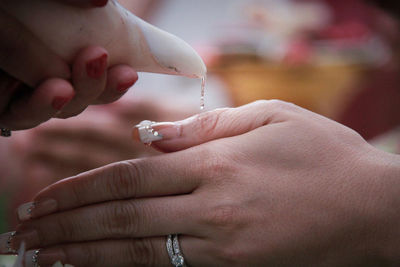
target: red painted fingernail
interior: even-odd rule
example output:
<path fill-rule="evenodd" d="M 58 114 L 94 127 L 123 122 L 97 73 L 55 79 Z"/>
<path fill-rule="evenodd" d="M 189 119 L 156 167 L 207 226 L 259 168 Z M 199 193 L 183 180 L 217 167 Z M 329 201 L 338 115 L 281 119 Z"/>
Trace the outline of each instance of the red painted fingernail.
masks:
<path fill-rule="evenodd" d="M 55 97 L 53 101 L 52 102 L 52 107 L 56 110 L 60 110 L 68 103 L 72 100 L 73 96 L 67 97 L 63 97 L 59 96 L 61 97 Z"/>
<path fill-rule="evenodd" d="M 95 59 L 88 62 L 86 66 L 88 76 L 91 78 L 98 79 L 103 75 L 106 69 L 108 55 L 107 54 L 103 54 L 103 55 Z"/>
<path fill-rule="evenodd" d="M 126 83 L 119 84 L 117 87 L 117 91 L 121 93 L 124 93 L 125 92 L 136 83 L 137 79 L 134 80 Z"/>
<path fill-rule="evenodd" d="M 107 5 L 108 1 L 109 0 L 92 0 L 91 2 L 93 6 L 99 7 L 103 7 L 103 6 Z"/>

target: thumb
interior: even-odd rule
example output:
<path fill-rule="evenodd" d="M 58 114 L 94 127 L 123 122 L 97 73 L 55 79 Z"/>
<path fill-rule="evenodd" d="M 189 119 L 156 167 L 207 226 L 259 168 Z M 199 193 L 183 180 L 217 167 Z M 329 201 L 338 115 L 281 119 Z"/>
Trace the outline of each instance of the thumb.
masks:
<path fill-rule="evenodd" d="M 272 100 L 261 100 L 236 108 L 228 108 L 218 109 L 196 115 L 184 120 L 175 122 L 158 122 L 144 121 L 133 128 L 133 138 L 146 144 L 150 144 L 156 149 L 165 152 L 171 152 L 181 150 L 217 139 L 230 137 L 243 134 L 265 125 L 284 121 L 287 113 L 282 111 L 287 110 L 298 109 L 298 107 L 282 101 Z"/>

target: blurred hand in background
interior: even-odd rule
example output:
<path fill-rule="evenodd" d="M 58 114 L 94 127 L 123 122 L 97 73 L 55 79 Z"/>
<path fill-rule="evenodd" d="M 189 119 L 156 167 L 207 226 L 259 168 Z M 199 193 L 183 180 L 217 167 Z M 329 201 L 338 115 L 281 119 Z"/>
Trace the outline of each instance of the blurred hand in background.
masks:
<path fill-rule="evenodd" d="M 12 183 L 13 198 L 9 204 L 9 210 L 13 210 L 20 204 L 32 198 L 35 194 L 48 185 L 66 177 L 72 176 L 113 162 L 157 154 L 154 150 L 132 141 L 131 128 L 145 118 L 157 121 L 169 120 L 173 121 L 184 118 L 195 113 L 197 110 L 175 102 L 174 106 L 148 99 L 136 100 L 127 99 L 105 106 L 97 106 L 91 107 L 83 114 L 75 118 L 68 119 L 68 123 L 58 120 L 51 121 L 34 129 L 15 133 L 9 146 L 10 157 L 2 159 L 2 169 L 10 174 L 2 178 L 3 188 L 9 188 Z M 9 214 L 8 219 L 13 220 L 13 214 Z M 16 222 L 10 221 L 11 226 Z M 9 179 L 14 181 L 5 181 L 4 179 Z"/>

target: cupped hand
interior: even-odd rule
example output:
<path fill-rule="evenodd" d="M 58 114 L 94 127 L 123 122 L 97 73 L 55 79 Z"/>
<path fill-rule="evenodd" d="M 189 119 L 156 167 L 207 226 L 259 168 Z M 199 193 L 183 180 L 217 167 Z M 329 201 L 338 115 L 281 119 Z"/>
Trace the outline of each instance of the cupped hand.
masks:
<path fill-rule="evenodd" d="M 156 149 L 175 152 L 154 157 L 116 163 L 63 180 L 45 189 L 35 197 L 34 202 L 20 207 L 19 214 L 22 221 L 11 244 L 16 248 L 24 239 L 29 249 L 42 248 L 38 257 L 41 266 L 47 266 L 58 260 L 78 266 L 170 266 L 165 244 L 165 236 L 172 233 L 180 233 L 180 244 L 187 264 L 191 266 L 379 266 L 398 263 L 399 221 L 399 157 L 381 152 L 368 145 L 357 133 L 335 122 L 296 106 L 278 101 L 260 101 L 239 108 L 218 110 L 201 114 L 176 123 L 156 123 L 133 136 L 151 138 Z"/>
<path fill-rule="evenodd" d="M 41 42 L 12 16 L 8 15 L 6 6 L 0 6 L 0 36 L 2 36 L 0 43 L 0 91 L 2 95 L 0 102 L 0 127 L 16 130 L 32 128 L 53 117 L 67 118 L 79 114 L 90 104 L 107 103 L 115 101 L 125 93 L 137 80 L 137 73 L 127 65 L 107 66 L 107 51 L 100 47 L 90 47 L 82 49 L 73 62 L 71 74 L 70 66 Z M 105 5 L 108 1 L 92 1 L 58 0 L 85 8 L 95 8 Z"/>

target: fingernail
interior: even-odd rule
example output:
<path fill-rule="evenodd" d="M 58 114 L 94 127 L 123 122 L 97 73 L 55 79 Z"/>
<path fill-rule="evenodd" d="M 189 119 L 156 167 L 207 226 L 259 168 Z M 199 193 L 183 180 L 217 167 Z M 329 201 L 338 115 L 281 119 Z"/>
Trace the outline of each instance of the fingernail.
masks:
<path fill-rule="evenodd" d="M 53 101 L 52 102 L 52 106 L 54 109 L 59 111 L 60 110 L 68 103 L 72 100 L 73 96 L 67 97 L 63 97 L 59 96 L 61 97 L 55 97 Z"/>
<path fill-rule="evenodd" d="M 170 122 L 164 122 L 158 123 L 150 121 L 142 121 L 140 124 L 136 125 L 133 131 L 133 138 L 140 141 L 145 144 L 150 144 L 153 142 L 163 140 L 168 140 L 176 138 L 181 135 L 181 125 Z"/>
<path fill-rule="evenodd" d="M 12 248 L 11 242 L 12 244 L 12 239 L 15 237 L 16 233 L 17 232 L 14 231 L 10 232 L 4 233 L 0 235 L 0 254 L 15 254 L 16 252 L 16 250 Z"/>
<path fill-rule="evenodd" d="M 93 0 L 91 1 L 93 6 L 100 7 L 101 7 L 105 6 L 108 2 L 108 0 Z"/>
<path fill-rule="evenodd" d="M 66 256 L 62 249 L 58 249 L 56 248 L 54 249 L 49 249 L 31 250 L 26 252 L 25 256 L 25 260 L 26 266 L 64 266 L 61 262 L 65 262 Z"/>
<path fill-rule="evenodd" d="M 35 206 L 35 203 L 33 202 L 27 202 L 29 203 L 25 203 L 19 206 L 17 210 L 18 219 L 21 221 L 26 221 L 32 218 L 32 212 Z"/>
<path fill-rule="evenodd" d="M 87 73 L 89 77 L 94 79 L 98 79 L 104 74 L 106 67 L 107 63 L 107 59 L 108 55 L 106 54 L 104 54 L 99 57 L 93 60 L 89 61 L 86 65 Z"/>
<path fill-rule="evenodd" d="M 119 84 L 117 87 L 117 91 L 122 93 L 126 92 L 129 88 L 133 86 L 137 80 L 136 78 L 135 80 L 125 83 Z"/>
<path fill-rule="evenodd" d="M 19 220 L 21 221 L 25 221 L 34 218 L 40 217 L 51 213 L 57 211 L 57 201 L 53 199 L 44 199 L 46 200 L 42 200 L 35 202 L 31 202 L 23 204 L 22 205 L 18 207 L 18 212 L 17 210 Z"/>

